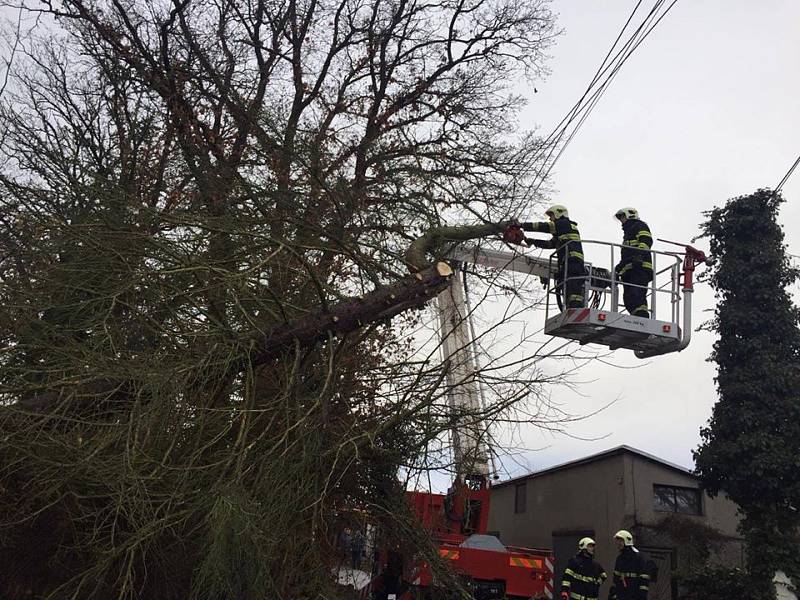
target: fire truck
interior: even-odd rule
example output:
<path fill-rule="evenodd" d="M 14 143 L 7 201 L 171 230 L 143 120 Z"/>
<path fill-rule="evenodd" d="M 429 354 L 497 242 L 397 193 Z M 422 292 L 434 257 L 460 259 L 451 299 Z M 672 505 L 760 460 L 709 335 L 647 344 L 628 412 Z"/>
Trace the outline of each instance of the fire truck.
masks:
<path fill-rule="evenodd" d="M 438 580 L 430 563 L 422 559 L 385 550 L 381 554 L 379 573 L 363 591 L 362 596 L 374 600 L 456 599 L 465 590 L 476 600 L 534 600 L 554 598 L 553 557 L 551 550 L 508 546 L 488 532 L 491 471 L 484 424 L 474 419 L 455 419 L 452 436 L 456 476 L 447 494 L 408 490 L 405 495 L 413 513 L 435 541 L 440 559 L 452 569 L 462 589 L 452 589 Z M 631 349 L 639 359 L 680 351 L 689 345 L 691 333 L 691 305 L 694 267 L 708 261 L 702 252 L 684 244 L 682 252 L 651 251 L 655 277 L 648 286 L 649 319 L 628 315 L 619 306 L 618 282 L 613 270 L 621 245 L 581 239 L 584 249 L 594 246 L 609 254 L 611 270 L 589 263 L 581 279 L 588 302 L 586 308 L 554 309 L 553 299 L 566 292 L 568 273 L 558 276 L 555 256 L 539 257 L 481 247 L 459 246 L 450 251 L 450 264 L 457 268 L 468 263 L 485 269 L 508 270 L 541 278 L 548 285 L 544 333 L 583 344 L 600 344 L 612 349 Z M 479 371 L 470 318 L 471 312 L 461 277 L 454 276 L 451 285 L 437 297 L 443 359 L 447 362 L 448 401 L 454 415 L 481 414 L 482 392 L 476 375 Z"/>

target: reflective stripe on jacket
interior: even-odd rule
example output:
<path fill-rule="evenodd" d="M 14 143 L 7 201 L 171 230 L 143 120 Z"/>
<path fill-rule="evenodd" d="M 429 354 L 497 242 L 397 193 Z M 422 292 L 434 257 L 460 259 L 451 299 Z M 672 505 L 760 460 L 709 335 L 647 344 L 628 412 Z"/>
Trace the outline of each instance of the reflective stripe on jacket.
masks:
<path fill-rule="evenodd" d="M 622 225 L 624 234 L 618 273 L 621 277 L 626 272 L 633 268 L 635 258 L 641 259 L 641 266 L 646 270 L 653 271 L 652 256 L 649 251 L 652 247 L 653 243 L 652 235 L 647 224 L 638 219 L 629 219 Z"/>
<path fill-rule="evenodd" d="M 609 600 L 647 600 L 650 576 L 646 562 L 637 550 L 630 546 L 626 546 L 620 552 L 616 560 L 613 576 L 613 583 L 609 595 Z"/>
<path fill-rule="evenodd" d="M 560 591 L 569 593 L 571 600 L 596 600 L 599 596 L 599 587 L 607 579 L 607 574 L 600 564 L 594 561 L 590 555 L 582 551 L 570 559 L 563 575 Z"/>
<path fill-rule="evenodd" d="M 553 237 L 549 240 L 533 240 L 535 247 L 555 249 L 557 254 L 559 270 L 563 272 L 565 260 L 568 260 L 568 269 L 573 272 L 583 269 L 584 256 L 579 231 L 575 222 L 566 217 L 560 217 L 554 221 L 536 222 L 528 222 L 520 224 L 523 230 L 532 232 L 547 233 Z"/>

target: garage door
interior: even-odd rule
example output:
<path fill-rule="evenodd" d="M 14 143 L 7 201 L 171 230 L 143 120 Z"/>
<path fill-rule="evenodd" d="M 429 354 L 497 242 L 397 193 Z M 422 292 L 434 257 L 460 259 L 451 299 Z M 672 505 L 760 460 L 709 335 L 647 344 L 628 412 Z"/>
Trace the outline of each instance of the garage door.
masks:
<path fill-rule="evenodd" d="M 644 547 L 639 549 L 645 558 L 653 563 L 657 570 L 657 574 L 655 580 L 650 582 L 650 591 L 648 595 L 648 600 L 674 600 L 674 595 L 671 576 L 673 569 L 673 552 L 671 549 Z"/>
<path fill-rule="evenodd" d="M 583 531 L 572 531 L 564 533 L 553 533 L 553 549 L 555 557 L 554 576 L 555 574 L 555 586 L 558 590 L 562 579 L 563 573 L 570 558 L 576 554 L 579 540 L 584 537 L 589 537 L 594 538 L 595 534 L 593 530 L 587 530 Z"/>

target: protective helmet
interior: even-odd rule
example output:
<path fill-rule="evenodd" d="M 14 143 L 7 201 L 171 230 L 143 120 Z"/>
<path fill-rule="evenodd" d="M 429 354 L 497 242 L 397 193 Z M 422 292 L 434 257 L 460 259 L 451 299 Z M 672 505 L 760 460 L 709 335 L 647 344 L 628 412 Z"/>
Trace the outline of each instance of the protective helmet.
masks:
<path fill-rule="evenodd" d="M 552 215 L 555 220 L 562 217 L 569 217 L 568 210 L 565 206 L 561 205 L 553 205 L 545 211 L 545 214 L 549 216 Z"/>
<path fill-rule="evenodd" d="M 629 219 L 638 219 L 639 217 L 637 209 L 630 207 L 623 207 L 618 210 L 614 215 L 616 219 L 621 219 L 623 216 Z"/>
<path fill-rule="evenodd" d="M 595 541 L 589 537 L 584 537 L 579 541 L 578 546 L 579 550 L 588 552 L 593 554 L 594 550 L 588 547 L 591 545 L 595 545 Z"/>
<path fill-rule="evenodd" d="M 633 537 L 631 533 L 626 530 L 620 530 L 615 534 L 614 539 L 621 539 L 624 543 L 625 546 L 633 546 Z"/>

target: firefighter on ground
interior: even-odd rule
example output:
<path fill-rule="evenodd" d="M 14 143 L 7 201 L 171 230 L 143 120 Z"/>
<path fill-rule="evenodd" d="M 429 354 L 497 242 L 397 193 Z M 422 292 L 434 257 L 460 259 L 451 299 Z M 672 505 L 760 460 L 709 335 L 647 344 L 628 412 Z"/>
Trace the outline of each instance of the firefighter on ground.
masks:
<path fill-rule="evenodd" d="M 588 537 L 584 537 L 579 542 L 578 546 L 579 550 L 576 556 L 570 558 L 564 573 L 561 585 L 561 600 L 597 600 L 599 596 L 599 588 L 608 576 L 602 566 L 594 560 L 595 541 Z"/>
<path fill-rule="evenodd" d="M 624 284 L 623 299 L 624 304 L 629 314 L 634 316 L 646 318 L 650 317 L 647 301 L 648 284 L 653 280 L 653 271 L 652 256 L 649 251 L 653 243 L 653 239 L 648 225 L 639 219 L 638 211 L 634 208 L 628 207 L 619 209 L 614 216 L 621 222 L 624 233 L 620 261 L 615 268 L 615 272 Z"/>
<path fill-rule="evenodd" d="M 553 205 L 544 213 L 549 217 L 549 221 L 541 222 L 525 222 L 509 227 L 504 234 L 504 239 L 512 243 L 520 243 L 524 241 L 538 248 L 555 249 L 557 257 L 557 298 L 560 310 L 564 308 L 561 295 L 563 290 L 566 294 L 566 308 L 579 308 L 584 306 L 584 286 L 586 274 L 584 263 L 584 257 L 577 224 L 569 219 L 567 207 L 560 205 Z M 547 240 L 527 238 L 520 232 L 520 228 L 525 231 L 551 234 L 551 239 Z"/>
<path fill-rule="evenodd" d="M 619 550 L 613 574 L 612 585 L 609 594 L 609 600 L 647 600 L 650 577 L 647 563 L 633 544 L 633 537 L 631 533 L 625 530 L 620 530 L 615 534 L 614 538 Z"/>

